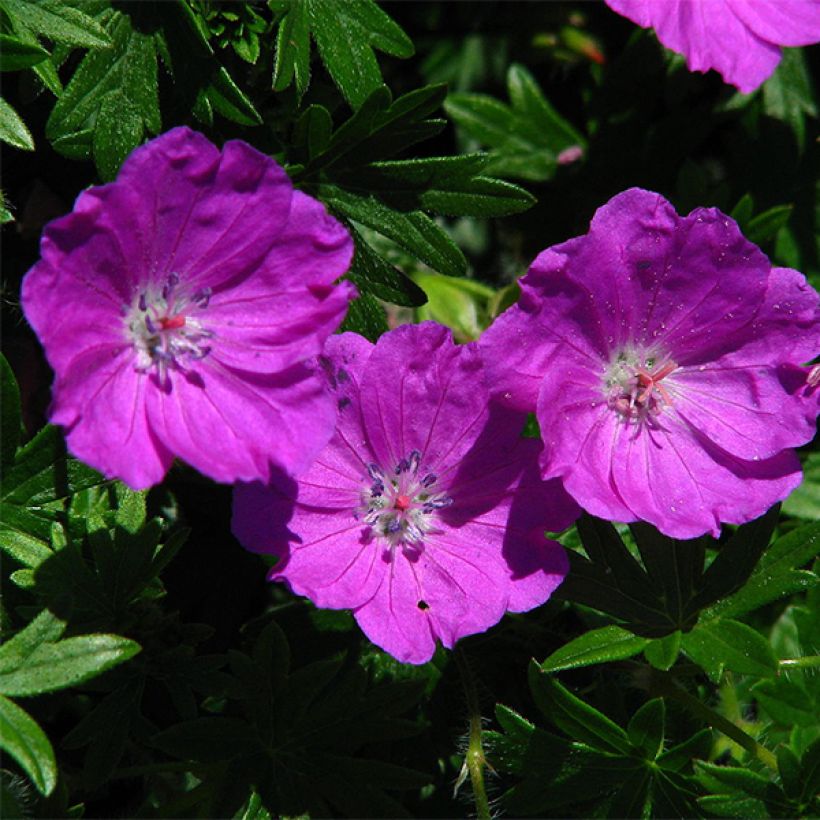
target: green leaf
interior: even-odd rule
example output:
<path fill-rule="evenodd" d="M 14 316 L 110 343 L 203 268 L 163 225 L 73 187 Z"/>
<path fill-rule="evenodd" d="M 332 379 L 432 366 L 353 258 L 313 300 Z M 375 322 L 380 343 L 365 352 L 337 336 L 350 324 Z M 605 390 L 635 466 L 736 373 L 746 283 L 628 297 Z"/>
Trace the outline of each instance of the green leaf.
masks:
<path fill-rule="evenodd" d="M 23 710 L 7 698 L 0 695 L 0 746 L 13 758 L 17 761 L 41 794 L 48 795 L 53 791 L 57 781 L 57 766 L 52 747 L 47 737 L 38 724 Z"/>
<path fill-rule="evenodd" d="M 427 297 L 421 289 L 398 269 L 385 260 L 372 249 L 355 230 L 352 230 L 356 250 L 349 276 L 363 294 L 370 294 L 386 301 L 401 305 L 416 306 L 424 303 Z"/>
<path fill-rule="evenodd" d="M 760 681 L 751 688 L 751 693 L 758 702 L 774 721 L 785 727 L 800 726 L 808 727 L 815 726 L 817 722 L 817 705 L 806 690 L 797 683 L 787 679 L 781 677 L 774 679 L 768 679 Z"/>
<path fill-rule="evenodd" d="M 803 464 L 803 482 L 784 500 L 782 508 L 784 513 L 797 517 L 816 521 L 820 519 L 820 453 L 808 453 Z"/>
<path fill-rule="evenodd" d="M 698 798 L 698 805 L 705 810 L 711 816 L 730 818 L 743 818 L 743 820 L 767 820 L 770 816 L 765 804 L 762 800 L 740 794 L 722 795 L 706 795 Z"/>
<path fill-rule="evenodd" d="M 374 297 L 365 293 L 350 303 L 347 314 L 340 328 L 340 332 L 356 332 L 375 343 L 381 335 L 388 330 L 385 312 Z"/>
<path fill-rule="evenodd" d="M 111 47 L 111 40 L 107 32 L 92 18 L 62 0 L 1 0 L 0 7 L 11 16 L 18 19 L 28 29 L 55 42 L 94 49 Z"/>
<path fill-rule="evenodd" d="M 430 267 L 444 275 L 461 276 L 466 272 L 467 264 L 463 254 L 442 228 L 421 211 L 402 212 L 389 208 L 374 196 L 366 197 L 350 193 L 335 186 L 324 186 L 320 193 L 321 198 L 332 208 L 343 215 L 371 228 L 391 240 Z M 427 298 L 417 293 L 415 305 L 424 303 Z"/>
<path fill-rule="evenodd" d="M 636 748 L 641 749 L 649 760 L 655 760 L 663 749 L 666 714 L 664 701 L 660 698 L 656 698 L 643 705 L 632 717 L 627 727 L 627 733 L 630 741 Z"/>
<path fill-rule="evenodd" d="M 15 671 L 23 666 L 31 654 L 44 643 L 53 643 L 59 639 L 65 628 L 67 622 L 55 616 L 49 609 L 45 609 L 23 629 L 0 646 L 0 675 Z"/>
<path fill-rule="evenodd" d="M 0 476 L 0 533 L 0 548 L 28 567 L 35 567 L 54 554 L 48 545 L 52 530 L 52 521 L 62 508 L 60 500 L 83 489 L 101 484 L 106 480 L 97 473 L 79 462 L 66 456 L 64 443 L 58 428 L 48 425 L 16 453 L 14 466 L 4 470 Z"/>
<path fill-rule="evenodd" d="M 799 780 L 803 785 L 802 792 L 799 799 L 801 803 L 806 804 L 820 792 L 820 738 L 817 738 L 804 752 L 801 759 L 801 768 Z"/>
<path fill-rule="evenodd" d="M 413 277 L 427 295 L 427 303 L 417 310 L 417 317 L 419 321 L 429 320 L 436 321 L 451 328 L 457 341 L 463 342 L 476 340 L 490 323 L 489 302 L 495 294 L 491 288 L 475 280 L 462 277 L 454 277 L 418 272 Z"/>
<path fill-rule="evenodd" d="M 228 119 L 241 125 L 254 126 L 262 123 L 262 118 L 252 103 L 235 82 L 224 67 L 220 67 L 214 75 L 206 92 L 208 98 L 215 110 Z"/>
<path fill-rule="evenodd" d="M 102 97 L 97 117 L 97 124 L 94 130 L 92 144 L 94 159 L 99 175 L 103 181 L 110 181 L 115 178 L 123 161 L 133 149 L 141 142 L 144 131 L 144 124 L 139 111 L 134 107 L 120 90 L 113 90 Z"/>
<path fill-rule="evenodd" d="M 301 175 L 308 178 L 320 170 L 331 168 L 373 133 L 378 117 L 390 108 L 392 96 L 387 86 L 379 85 L 369 95 L 357 111 L 334 132 L 326 149 L 318 156 L 312 160 Z"/>
<path fill-rule="evenodd" d="M 551 672 L 595 664 L 627 659 L 639 653 L 650 643 L 649 639 L 640 637 L 618 626 L 612 625 L 589 631 L 558 649 L 539 665 L 544 672 Z"/>
<path fill-rule="evenodd" d="M 307 107 L 296 123 L 292 140 L 295 148 L 302 147 L 306 161 L 312 160 L 326 151 L 330 142 L 332 131 L 332 119 L 327 109 L 320 105 L 313 104 Z"/>
<path fill-rule="evenodd" d="M 310 11 L 307 0 L 291 0 L 289 10 L 281 20 L 277 33 L 272 85 L 274 91 L 281 92 L 294 81 L 299 98 L 303 95 L 310 82 Z"/>
<path fill-rule="evenodd" d="M 0 98 L 0 140 L 5 142 L 19 149 L 33 151 L 35 147 L 32 137 L 26 125 L 11 105 L 7 103 L 4 99 Z"/>
<path fill-rule="evenodd" d="M 692 602 L 693 608 L 697 611 L 733 593 L 742 587 L 749 577 L 769 543 L 772 534 L 779 520 L 779 505 L 775 505 L 763 516 L 739 527 L 728 541 L 719 546 L 719 551 L 700 581 L 698 590 Z"/>
<path fill-rule="evenodd" d="M 145 33 L 135 28 L 128 14 L 113 10 L 102 15 L 112 42 L 112 49 L 91 52 L 83 59 L 54 108 L 46 124 L 46 135 L 55 147 L 63 150 L 66 144 L 60 141 L 71 137 L 70 150 L 66 155 L 75 156 L 82 151 L 87 158 L 96 142 L 101 147 L 110 143 L 113 137 L 97 139 L 94 133 L 97 127 L 115 129 L 100 116 L 101 107 L 109 94 L 116 92 L 129 103 L 133 110 L 126 113 L 130 123 L 117 131 L 116 150 L 113 156 L 119 156 L 125 149 L 130 138 L 130 151 L 139 143 L 134 140 L 138 130 L 133 121 L 137 116 L 148 133 L 158 133 L 161 127 L 157 82 L 157 61 L 154 35 Z M 91 138 L 84 146 L 78 138 L 85 133 Z M 102 166 L 107 169 L 114 163 L 107 156 Z M 108 107 L 114 104 L 114 99 L 109 97 Z"/>
<path fill-rule="evenodd" d="M 0 34 L 0 71 L 4 72 L 21 70 L 35 65 L 49 58 L 49 52 L 38 45 L 7 34 Z"/>
<path fill-rule="evenodd" d="M 805 143 L 805 116 L 817 117 L 817 108 L 812 89 L 812 85 L 802 49 L 794 48 L 783 48 L 782 58 L 775 72 L 763 86 L 762 92 L 764 112 L 769 116 L 776 118 L 787 124 L 793 131 L 798 148 L 802 151 Z"/>
<path fill-rule="evenodd" d="M 373 90 L 383 82 L 373 49 L 375 48 L 397 57 L 408 57 L 415 53 L 412 42 L 395 22 L 371 0 L 346 0 L 333 6 L 333 14 L 328 13 L 328 6 L 321 0 L 301 0 L 307 4 L 312 34 L 321 58 L 334 82 L 353 109 L 359 108 Z"/>
<path fill-rule="evenodd" d="M 531 690 L 536 703 L 545 717 L 567 733 L 570 737 L 606 752 L 629 755 L 633 749 L 624 730 L 600 712 L 572 694 L 558 682 L 542 671 L 533 660 L 530 664 L 528 674 Z"/>
<path fill-rule="evenodd" d="M 678 657 L 681 645 L 682 635 L 681 631 L 676 631 L 662 638 L 652 640 L 644 649 L 644 654 L 648 662 L 654 667 L 667 672 L 674 664 Z"/>
<path fill-rule="evenodd" d="M 700 623 L 690 632 L 683 636 L 682 647 L 685 654 L 705 670 L 713 681 L 718 681 L 722 675 L 724 668 L 743 674 L 766 678 L 775 676 L 778 671 L 778 661 L 768 641 L 751 627 L 739 622 L 723 618 L 719 620 Z"/>
<path fill-rule="evenodd" d="M 450 94 L 444 108 L 453 121 L 469 135 L 491 149 L 489 169 L 494 174 L 544 182 L 553 176 L 557 167 L 557 156 L 563 149 L 576 146 L 582 148 L 586 145 L 585 139 L 559 115 L 546 99 L 532 76 L 523 66 L 515 64 L 510 67 L 507 77 L 508 92 L 512 103 L 510 107 L 487 95 L 467 93 Z"/>
<path fill-rule="evenodd" d="M 814 573 L 797 569 L 812 560 L 820 551 L 820 521 L 797 528 L 781 537 L 763 554 L 757 567 L 743 587 L 728 598 L 720 601 L 704 613 L 705 618 L 732 617 L 755 609 L 781 597 L 816 585 L 818 579 Z"/>
<path fill-rule="evenodd" d="M 135 642 L 117 635 L 94 634 L 74 637 L 54 643 L 43 643 L 31 652 L 18 669 L 0 674 L 0 693 L 11 696 L 29 696 L 70 687 L 94 677 L 132 657 L 140 651 L 140 646 Z"/>
<path fill-rule="evenodd" d="M 6 358 L 0 352 L 0 471 L 5 472 L 13 462 L 20 438 L 21 428 L 20 392 L 15 376 Z"/>
<path fill-rule="evenodd" d="M 773 207 L 762 213 L 757 215 L 750 220 L 744 233 L 749 240 L 756 244 L 762 244 L 770 240 L 774 239 L 779 230 L 787 224 L 795 206 L 788 204 Z"/>
<path fill-rule="evenodd" d="M 753 214 L 754 206 L 754 202 L 751 194 L 747 192 L 741 198 L 729 214 L 738 224 L 742 231 L 745 233 L 745 229 Z"/>
<path fill-rule="evenodd" d="M 510 183 L 480 175 L 480 169 L 486 165 L 487 156 L 482 153 L 457 156 L 378 162 L 337 177 L 336 181 L 348 189 L 371 191 L 387 204 L 399 210 L 410 211 L 419 209 L 430 210 L 451 216 L 498 217 L 520 212 L 535 204 L 535 199 L 523 189 Z"/>
<path fill-rule="evenodd" d="M 657 758 L 657 764 L 668 771 L 679 771 L 691 765 L 693 758 L 707 758 L 713 746 L 713 740 L 712 731 L 707 728 L 700 731 L 685 741 L 669 749 Z"/>

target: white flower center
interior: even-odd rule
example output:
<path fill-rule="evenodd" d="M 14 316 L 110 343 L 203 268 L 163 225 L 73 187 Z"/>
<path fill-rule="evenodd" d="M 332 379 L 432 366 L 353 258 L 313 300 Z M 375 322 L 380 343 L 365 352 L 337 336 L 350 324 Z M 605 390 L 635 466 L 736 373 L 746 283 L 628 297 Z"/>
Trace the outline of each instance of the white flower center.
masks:
<path fill-rule="evenodd" d="M 617 412 L 625 421 L 633 423 L 655 423 L 657 416 L 673 403 L 674 387 L 666 379 L 679 367 L 672 359 L 655 351 L 642 351 L 627 348 L 621 351 L 615 356 L 605 371 L 603 381 L 604 393 L 609 407 Z"/>
<path fill-rule="evenodd" d="M 207 308 L 211 293 L 209 288 L 199 290 L 190 297 L 178 292 L 179 276 L 173 272 L 162 287 L 150 284 L 135 294 L 133 302 L 126 310 L 124 321 L 126 334 L 136 353 L 135 369 L 144 372 L 156 367 L 160 381 L 167 385 L 169 369 L 184 370 L 184 360 L 194 360 L 206 357 L 211 349 L 207 342 L 214 334 L 203 327 L 198 315 Z"/>
<path fill-rule="evenodd" d="M 413 450 L 407 457 L 401 459 L 392 471 L 384 470 L 376 464 L 368 464 L 368 477 L 371 483 L 362 490 L 361 503 L 353 515 L 370 526 L 373 533 L 385 539 L 392 548 L 400 544 L 410 545 L 419 544 L 426 534 L 435 529 L 437 511 L 452 504 L 453 499 L 437 487 L 438 478 L 433 472 L 426 472 L 419 478 L 421 456 L 418 450 Z"/>

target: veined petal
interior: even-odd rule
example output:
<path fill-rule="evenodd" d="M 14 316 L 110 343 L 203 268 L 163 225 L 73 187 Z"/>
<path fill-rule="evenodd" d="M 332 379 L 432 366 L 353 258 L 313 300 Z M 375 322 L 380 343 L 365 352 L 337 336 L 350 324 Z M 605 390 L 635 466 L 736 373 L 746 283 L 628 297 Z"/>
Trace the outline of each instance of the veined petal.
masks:
<path fill-rule="evenodd" d="M 671 418 L 663 429 L 645 429 L 635 436 L 625 425 L 616 446 L 616 453 L 613 459 L 613 473 L 620 495 L 636 517 L 653 523 L 665 534 L 679 539 L 693 538 L 707 531 L 718 537 L 721 522 L 739 524 L 757 518 L 774 504 L 784 498 L 799 484 L 801 476 L 799 459 L 789 450 L 762 461 L 745 461 L 728 454 L 681 421 Z"/>
<path fill-rule="evenodd" d="M 218 481 L 268 481 L 273 465 L 293 475 L 304 471 L 332 433 L 334 410 L 332 398 L 314 369 L 301 364 L 279 374 L 266 375 L 235 371 L 207 358 L 188 373 L 174 373 L 172 388 L 166 391 L 156 384 L 147 394 L 149 416 L 153 429 L 167 447 L 201 472 Z"/>
<path fill-rule="evenodd" d="M 431 322 L 413 326 L 403 326 L 383 337 L 371 355 L 361 386 L 363 419 L 369 433 L 374 453 L 383 466 L 392 466 L 414 449 L 419 451 L 424 462 L 443 466 L 458 461 L 470 448 L 480 433 L 487 418 L 488 391 L 484 384 L 482 364 L 476 346 L 455 347 L 448 329 Z"/>
<path fill-rule="evenodd" d="M 354 616 L 361 629 L 370 640 L 402 662 L 414 664 L 423 664 L 430 660 L 435 652 L 436 640 L 430 619 L 418 604 L 423 601 L 421 585 L 414 566 L 405 560 L 397 560 L 390 563 L 382 578 L 382 582 L 375 594 L 369 600 L 354 610 Z"/>
<path fill-rule="evenodd" d="M 725 0 L 728 7 L 752 32 L 762 39 L 774 44 L 793 47 L 809 45 L 820 41 L 820 4 L 811 0 Z"/>
<path fill-rule="evenodd" d="M 155 435 L 146 417 L 145 394 L 153 389 L 146 377 L 134 371 L 127 353 L 108 346 L 91 349 L 73 359 L 65 374 L 56 381 L 49 415 L 52 422 L 65 427 L 67 444 L 71 453 L 110 478 L 120 478 L 135 489 L 144 489 L 160 481 L 173 462 L 173 455 Z"/>
<path fill-rule="evenodd" d="M 287 221 L 293 189 L 284 171 L 268 157 L 239 140 L 228 141 L 221 152 L 202 135 L 180 126 L 136 149 L 125 161 L 115 184 L 129 186 L 149 208 L 153 220 L 149 232 L 153 271 L 146 271 L 153 281 L 162 282 L 170 273 L 176 273 L 194 289 L 209 286 L 215 290 L 236 277 L 250 274 L 265 257 Z"/>

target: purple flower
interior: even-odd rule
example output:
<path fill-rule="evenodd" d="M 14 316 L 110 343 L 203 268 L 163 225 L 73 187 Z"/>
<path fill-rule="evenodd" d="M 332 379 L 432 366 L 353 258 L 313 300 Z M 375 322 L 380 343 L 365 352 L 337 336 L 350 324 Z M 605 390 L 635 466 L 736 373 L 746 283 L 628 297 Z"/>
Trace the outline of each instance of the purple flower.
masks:
<path fill-rule="evenodd" d="M 315 200 L 294 189 L 280 166 L 242 141 L 229 141 L 221 152 L 201 134 L 178 127 L 136 149 L 125 162 L 115 182 L 81 192 L 73 212 L 47 225 L 41 244 L 41 259 L 23 279 L 22 302 L 26 317 L 38 335 L 55 374 L 50 420 L 65 427 L 69 449 L 81 460 L 137 489 L 160 482 L 176 455 L 217 481 L 268 480 L 272 463 L 291 472 L 303 470 L 332 434 L 336 409 L 322 379 L 308 363 L 342 319 L 354 289 L 349 283 L 333 284 L 347 270 L 353 250 L 350 236 Z"/>
<path fill-rule="evenodd" d="M 480 341 L 494 387 L 507 407 L 536 410 L 545 444 L 540 466 L 545 479 L 560 478 L 566 490 L 589 512 L 614 521 L 648 520 L 669 536 L 684 538 L 719 532 L 721 522 L 740 523 L 756 518 L 800 483 L 800 464 L 790 448 L 812 439 L 818 407 L 807 386 L 808 369 L 799 366 L 820 351 L 820 299 L 799 272 L 773 267 L 763 253 L 742 236 L 734 222 L 715 209 L 698 209 L 682 219 L 660 195 L 634 188 L 615 197 L 595 214 L 588 234 L 541 252 L 521 282 L 522 298 L 487 330 Z"/>
<path fill-rule="evenodd" d="M 655 29 L 658 38 L 665 47 L 684 55 L 690 71 L 717 70 L 727 83 L 734 85 L 743 93 L 753 92 L 773 73 L 781 58 L 780 46 L 802 46 L 820 42 L 820 3 L 815 0 L 604 0 L 611 8 L 642 27 Z"/>
<path fill-rule="evenodd" d="M 461 637 L 487 630 L 508 611 L 521 612 L 542 604 L 563 579 L 568 562 L 561 546 L 544 538 L 544 531 L 564 529 L 579 513 L 557 482 L 541 483 L 536 466 L 540 442 L 519 437 L 524 416 L 491 404 L 477 345 L 455 346 L 447 328 L 429 322 L 401 327 L 384 335 L 375 346 L 352 332 L 329 339 L 325 360 L 341 411 L 334 438 L 298 483 L 276 479 L 272 486 L 240 485 L 235 489 L 233 530 L 245 547 L 281 557 L 270 575 L 325 608 L 350 608 L 367 637 L 403 662 L 424 663 L 432 657 L 437 639 L 450 648 Z"/>

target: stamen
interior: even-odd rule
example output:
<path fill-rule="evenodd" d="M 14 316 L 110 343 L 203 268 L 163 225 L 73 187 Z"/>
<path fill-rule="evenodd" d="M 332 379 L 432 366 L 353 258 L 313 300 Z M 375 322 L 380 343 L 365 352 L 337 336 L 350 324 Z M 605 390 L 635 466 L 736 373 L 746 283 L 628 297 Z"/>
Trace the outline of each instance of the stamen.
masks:
<path fill-rule="evenodd" d="M 429 488 L 439 480 L 435 472 L 423 472 L 423 478 L 418 478 L 422 457 L 420 451 L 414 449 L 405 457 L 400 458 L 388 476 L 378 464 L 368 463 L 366 467 L 369 483 L 362 489 L 361 504 L 353 513 L 355 519 L 369 526 L 375 536 L 382 536 L 391 548 L 401 545 L 421 545 L 427 535 L 436 528 L 436 512 L 453 504 L 453 499 L 441 492 L 430 492 Z"/>

